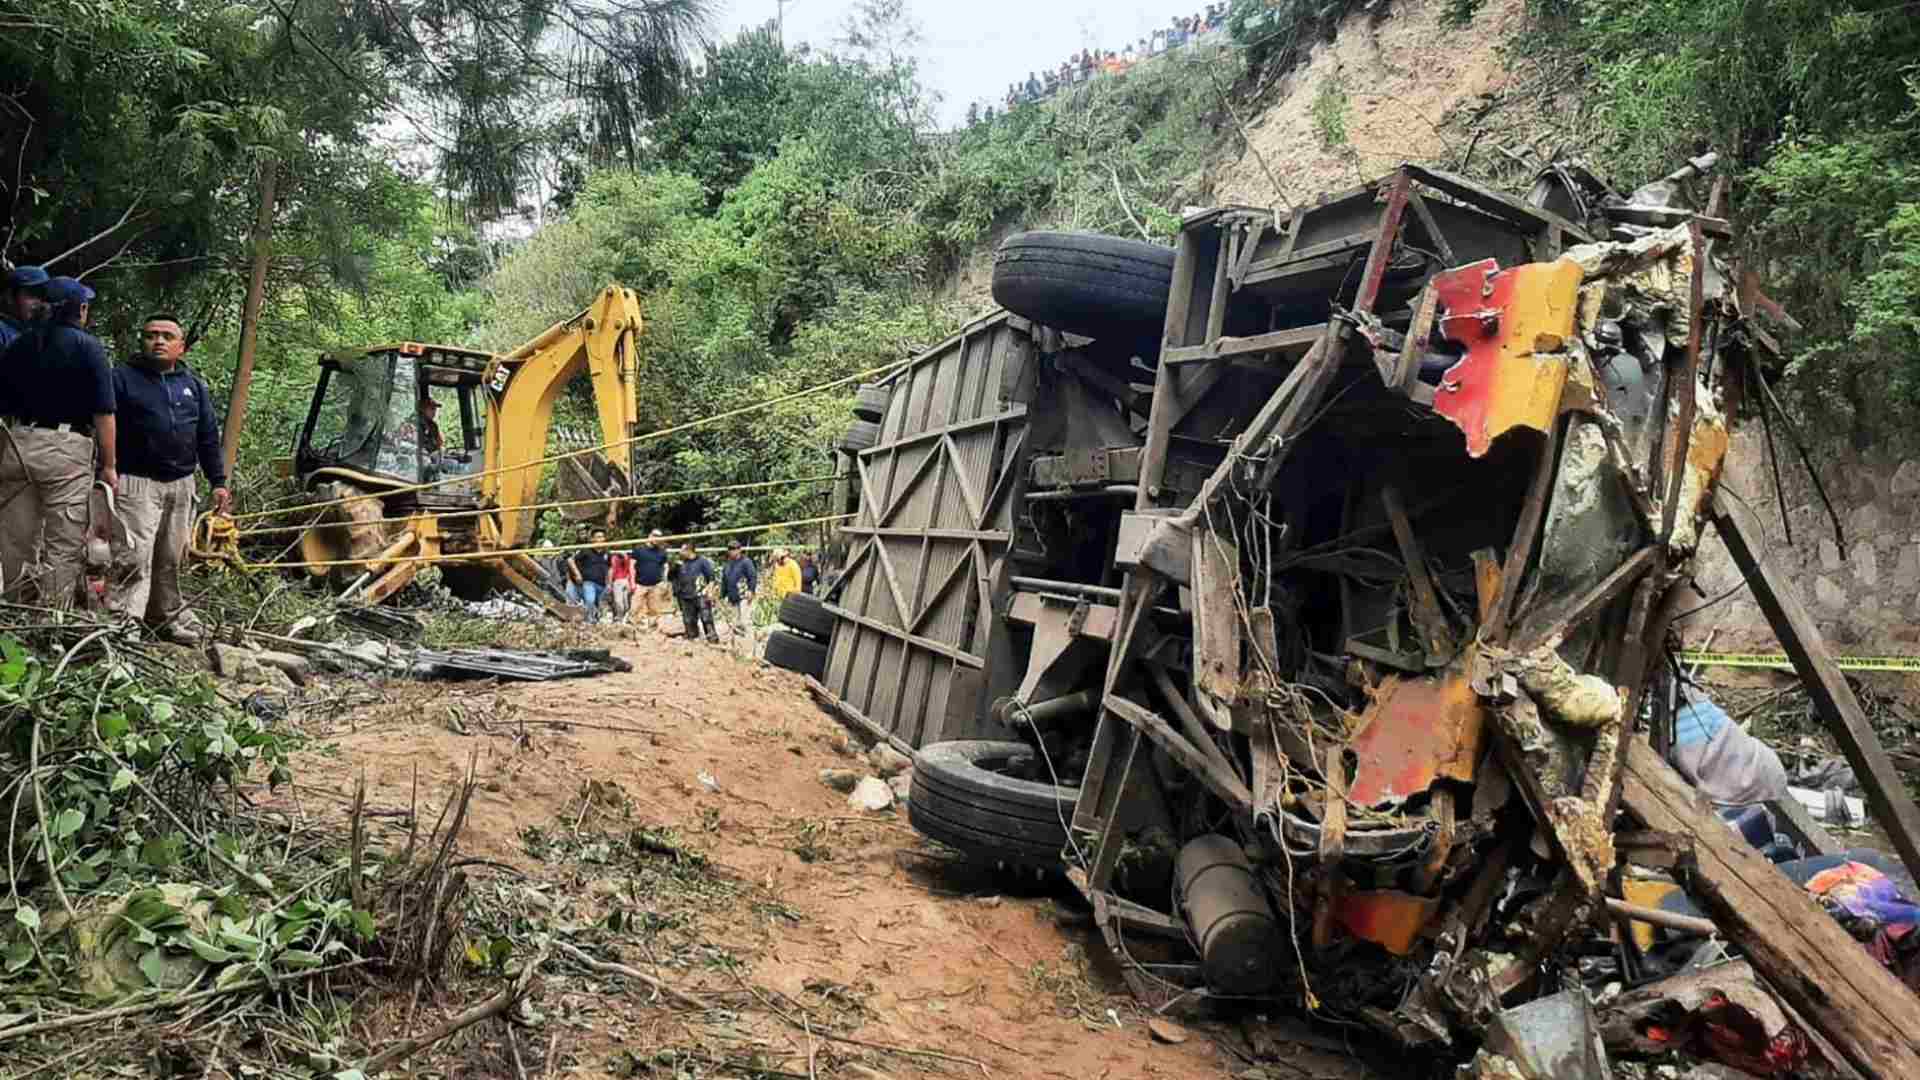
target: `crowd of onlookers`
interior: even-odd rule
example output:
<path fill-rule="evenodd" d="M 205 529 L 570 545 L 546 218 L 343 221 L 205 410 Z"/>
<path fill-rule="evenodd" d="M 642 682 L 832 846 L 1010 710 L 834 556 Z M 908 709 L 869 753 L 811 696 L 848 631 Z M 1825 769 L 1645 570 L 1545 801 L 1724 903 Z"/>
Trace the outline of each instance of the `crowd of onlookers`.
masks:
<path fill-rule="evenodd" d="M 992 122 L 1003 108 L 1008 113 L 1022 105 L 1043 100 L 1064 89 L 1090 82 L 1097 77 L 1122 74 L 1141 63 L 1182 48 L 1204 42 L 1224 28 L 1231 4 L 1224 2 L 1206 5 L 1203 12 L 1171 18 L 1168 25 L 1115 50 L 1094 48 L 1078 51 L 1054 68 L 1029 73 L 1025 81 L 1010 84 L 1001 102 L 969 105 L 967 123 Z"/>
<path fill-rule="evenodd" d="M 569 603 L 584 609 L 589 622 L 629 622 L 657 628 L 660 616 L 679 614 L 685 638 L 720 642 L 715 621 L 716 599 L 737 651 L 755 656 L 756 634 L 752 610 L 762 586 L 761 570 L 738 541 L 729 544 L 723 562 L 717 567 L 689 542 L 670 550 L 658 529 L 652 531 L 646 543 L 625 551 L 608 541 L 605 529 L 593 530 L 588 549 L 550 557 L 543 568 Z M 775 548 L 765 572 L 776 601 L 795 593 L 814 593 L 820 573 L 811 553 Z"/>

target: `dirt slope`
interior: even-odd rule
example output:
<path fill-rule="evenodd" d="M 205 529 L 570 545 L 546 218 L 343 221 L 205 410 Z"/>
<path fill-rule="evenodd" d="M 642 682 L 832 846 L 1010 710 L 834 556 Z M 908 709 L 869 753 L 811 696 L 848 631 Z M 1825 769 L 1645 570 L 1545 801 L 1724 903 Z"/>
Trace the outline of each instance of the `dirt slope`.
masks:
<path fill-rule="evenodd" d="M 658 974 L 672 985 L 717 995 L 741 992 L 723 973 L 734 969 L 762 992 L 820 1006 L 858 1001 L 833 1013 L 845 1036 L 977 1060 L 996 1077 L 1196 1077 L 1232 1076 L 1248 1066 L 1199 1033 L 1182 1045 L 1154 1044 L 1088 926 L 1056 898 L 955 863 L 906 827 L 904 810 L 861 816 L 817 779 L 823 767 L 856 767 L 845 731 L 814 708 L 798 677 L 671 639 L 653 638 L 617 649 L 636 666 L 633 673 L 563 683 L 468 689 L 417 683 L 391 683 L 379 704 L 338 714 L 298 764 L 301 803 L 309 814 L 340 805 L 364 769 L 370 807 L 389 816 L 412 801 L 417 767 L 421 817 L 429 823 L 474 754 L 482 783 L 461 847 L 465 856 L 496 861 L 528 876 L 526 884 L 476 869 L 477 891 L 518 904 L 516 891 L 539 890 L 553 925 L 599 926 L 619 903 L 648 907 L 648 920 L 685 919 L 697 932 L 673 946 L 654 938 L 605 950 L 635 963 L 668 954 Z M 575 1076 L 646 1075 L 631 1063 L 665 1046 L 753 1046 L 762 1059 L 794 1075 L 807 1076 L 809 1039 L 747 1002 L 724 1026 L 671 1013 L 612 981 L 556 976 L 538 1006 L 555 1018 L 551 1065 Z M 609 868 L 556 857 L 569 840 L 638 828 L 660 831 L 710 858 L 727 880 L 719 899 L 682 912 Z M 818 1076 L 969 1075 L 972 1066 L 843 1044 L 814 1047 Z M 1371 1075 L 1343 1056 L 1288 1045 L 1286 1075 L 1343 1080 Z M 717 950 L 739 962 L 738 969 L 696 960 Z M 591 806 L 577 797 L 588 781 L 597 783 Z"/>
<path fill-rule="evenodd" d="M 1500 48 L 1525 17 L 1525 0 L 1488 0 L 1465 27 L 1446 24 L 1447 0 L 1403 0 L 1385 9 L 1385 18 L 1364 12 L 1349 18 L 1333 41 L 1316 45 L 1311 58 L 1283 80 L 1276 103 L 1248 121 L 1247 135 L 1254 152 L 1241 152 L 1212 175 L 1214 202 L 1269 206 L 1287 202 L 1311 204 L 1316 197 L 1378 178 L 1405 161 L 1455 168 L 1467 152 L 1456 117 L 1505 91 L 1513 77 Z M 1285 191 L 1277 195 L 1258 159 L 1262 156 Z"/>

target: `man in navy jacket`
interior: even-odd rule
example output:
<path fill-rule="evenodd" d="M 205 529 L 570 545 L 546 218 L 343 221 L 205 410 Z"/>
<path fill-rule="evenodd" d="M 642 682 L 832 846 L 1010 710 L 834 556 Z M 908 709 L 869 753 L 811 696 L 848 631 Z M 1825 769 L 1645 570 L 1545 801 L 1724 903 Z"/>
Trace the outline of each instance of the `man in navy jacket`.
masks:
<path fill-rule="evenodd" d="M 114 574 L 108 602 L 118 613 L 144 620 L 165 638 L 183 643 L 195 643 L 201 636 L 180 592 L 178 577 L 194 521 L 196 470 L 204 473 L 211 487 L 214 508 L 224 513 L 230 502 L 221 444 L 221 432 L 205 381 L 181 361 L 187 347 L 180 323 L 168 314 L 151 315 L 142 326 L 142 353 L 113 371 L 118 423 L 119 494 L 115 515 Z"/>

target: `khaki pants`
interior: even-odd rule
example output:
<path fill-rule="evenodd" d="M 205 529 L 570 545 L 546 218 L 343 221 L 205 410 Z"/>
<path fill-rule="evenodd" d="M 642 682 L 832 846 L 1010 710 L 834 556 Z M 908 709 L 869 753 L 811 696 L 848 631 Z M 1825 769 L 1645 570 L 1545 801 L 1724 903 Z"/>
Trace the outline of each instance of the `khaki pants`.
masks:
<path fill-rule="evenodd" d="M 751 659 L 757 655 L 757 650 L 751 616 L 752 600 L 743 599 L 737 602 L 722 602 L 728 621 L 734 632 L 732 647 L 735 652 Z"/>
<path fill-rule="evenodd" d="M 635 589 L 638 599 L 638 609 L 646 618 L 657 619 L 661 616 L 672 613 L 677 606 L 672 596 L 670 584 L 664 580 L 652 586 L 636 585 Z"/>
<path fill-rule="evenodd" d="M 90 493 L 94 475 L 94 440 L 88 435 L 15 425 L 0 434 L 0 569 L 9 598 L 17 600 L 27 594 L 16 586 L 27 578 L 35 579 L 35 590 L 41 603 L 62 608 L 71 607 L 83 568 Z"/>
<path fill-rule="evenodd" d="M 184 605 L 177 577 L 190 537 L 193 519 L 195 480 L 191 475 L 168 482 L 123 474 L 120 484 L 113 540 L 113 573 L 109 589 L 109 604 L 115 611 L 159 625 L 176 616 Z"/>

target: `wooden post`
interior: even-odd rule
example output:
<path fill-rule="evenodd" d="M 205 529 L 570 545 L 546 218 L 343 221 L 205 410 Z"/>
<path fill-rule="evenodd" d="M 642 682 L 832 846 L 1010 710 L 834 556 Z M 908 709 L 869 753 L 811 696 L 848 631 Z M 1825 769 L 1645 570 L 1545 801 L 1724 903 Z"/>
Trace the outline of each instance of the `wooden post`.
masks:
<path fill-rule="evenodd" d="M 1714 514 L 1717 530 L 1752 591 L 1811 698 L 1865 790 L 1867 802 L 1877 822 L 1885 829 L 1910 874 L 1920 876 L 1920 813 L 1806 608 L 1773 560 L 1762 533 L 1745 508 L 1722 491 L 1715 495 Z"/>
<path fill-rule="evenodd" d="M 253 258 L 248 292 L 244 304 L 239 349 L 223 436 L 222 455 L 230 482 L 234 474 L 239 437 L 244 424 L 254 362 L 259 316 L 271 250 L 271 233 L 278 165 L 270 156 L 260 166 L 259 202 L 252 236 Z"/>

